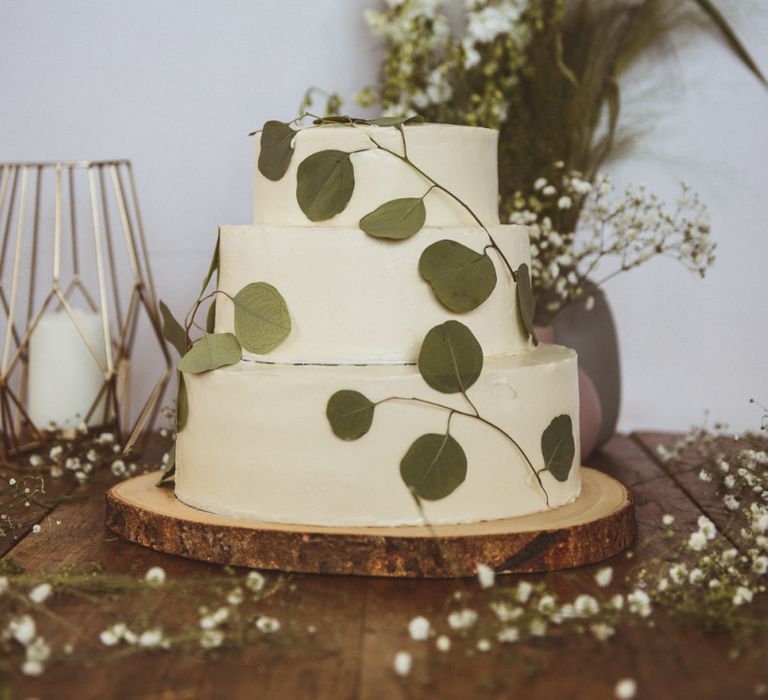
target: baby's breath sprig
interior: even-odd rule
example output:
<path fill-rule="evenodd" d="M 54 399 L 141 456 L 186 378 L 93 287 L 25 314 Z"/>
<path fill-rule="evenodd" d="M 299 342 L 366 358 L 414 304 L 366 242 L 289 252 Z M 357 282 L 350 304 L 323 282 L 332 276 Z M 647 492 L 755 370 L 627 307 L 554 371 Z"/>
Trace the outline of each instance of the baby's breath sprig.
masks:
<path fill-rule="evenodd" d="M 621 636 L 628 628 L 639 625 L 655 627 L 659 613 L 688 622 L 705 633 L 713 631 L 728 634 L 732 643 L 731 656 L 760 653 L 768 664 L 767 646 L 753 643 L 768 634 L 768 620 L 754 614 L 751 604 L 766 591 L 768 568 L 768 422 L 764 416 L 761 431 L 730 435 L 723 423 L 716 423 L 712 429 L 697 427 L 671 447 L 659 447 L 659 455 L 674 471 L 697 471 L 706 488 L 721 497 L 725 511 L 732 514 L 731 523 L 720 528 L 703 513 L 691 532 L 674 529 L 675 516 L 665 513 L 651 539 L 638 545 L 643 548 L 650 544 L 664 552 L 619 578 L 610 566 L 599 567 L 590 581 L 574 574 L 562 574 L 568 583 L 554 587 L 545 579 L 506 584 L 498 580 L 490 567 L 478 562 L 479 591 L 456 591 L 440 619 L 429 620 L 422 614 L 408 622 L 411 641 L 433 643 L 436 654 L 443 654 L 458 646 L 467 654 L 483 653 L 513 645 L 520 647 L 551 636 L 566 640 L 586 634 L 601 643 Z M 403 676 L 411 672 L 413 655 L 402 649 L 394 658 L 393 671 Z M 617 681 L 617 697 L 632 697 L 619 694 L 635 683 L 631 678 Z M 563 588 L 573 591 L 563 595 Z"/>
<path fill-rule="evenodd" d="M 100 565 L 68 566 L 54 572 L 27 572 L 12 560 L 5 560 L 0 568 L 0 674 L 18 668 L 26 675 L 38 676 L 51 664 L 107 661 L 146 651 L 204 654 L 219 649 L 233 649 L 259 645 L 282 646 L 311 654 L 323 651 L 316 641 L 302 646 L 301 637 L 313 637 L 314 630 L 295 630 L 290 621 L 279 619 L 272 613 L 286 602 L 280 599 L 291 591 L 284 576 L 266 577 L 256 570 L 242 574 L 224 566 L 220 573 L 203 577 L 170 578 L 161 567 L 151 567 L 142 578 L 107 573 Z M 86 637 L 75 621 L 57 614 L 53 604 L 69 598 L 87 600 L 94 615 L 104 618 L 104 627 L 94 638 Z M 138 598 L 142 603 L 140 614 L 131 620 L 123 620 L 119 611 Z M 69 640 L 59 647 L 48 641 L 54 636 L 63 637 Z"/>
<path fill-rule="evenodd" d="M 577 172 L 563 172 L 564 164 L 560 162 L 553 167 L 555 175 L 549 178 L 540 177 L 533 184 L 530 196 L 517 193 L 510 222 L 529 225 L 532 257 L 531 278 L 538 295 L 539 322 L 545 325 L 570 303 L 582 299 L 588 309 L 594 304 L 593 291 L 618 275 L 636 268 L 655 257 L 670 257 L 702 277 L 715 261 L 715 245 L 711 240 L 708 212 L 698 196 L 683 182 L 681 195 L 671 208 L 643 186 L 635 188 L 628 187 L 621 196 L 616 196 L 613 183 L 607 175 L 599 176 L 593 185 Z M 574 226 L 573 210 L 579 210 L 578 223 Z"/>

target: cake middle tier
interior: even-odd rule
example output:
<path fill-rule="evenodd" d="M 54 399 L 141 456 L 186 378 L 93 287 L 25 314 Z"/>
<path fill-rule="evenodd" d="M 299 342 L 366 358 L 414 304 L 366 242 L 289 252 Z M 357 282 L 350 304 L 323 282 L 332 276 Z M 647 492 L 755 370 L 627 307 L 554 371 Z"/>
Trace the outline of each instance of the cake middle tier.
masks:
<path fill-rule="evenodd" d="M 496 268 L 497 284 L 487 301 L 467 314 L 453 314 L 442 305 L 418 270 L 421 253 L 431 244 L 444 239 L 455 240 L 480 253 L 489 242 L 488 234 L 480 227 L 452 228 L 424 228 L 408 240 L 394 241 L 371 238 L 357 228 L 250 226 L 221 226 L 219 246 L 219 289 L 232 296 L 249 283 L 266 282 L 276 287 L 286 300 L 291 318 L 291 332 L 283 343 L 267 355 L 253 357 L 279 363 L 371 364 L 415 361 L 428 329 L 455 317 L 471 329 L 486 355 L 510 354 L 531 347 L 517 309 L 516 286 L 508 269 L 495 249 L 487 251 Z M 528 233 L 525 226 L 498 225 L 488 228 L 514 270 L 522 263 L 530 264 Z M 217 295 L 215 332 L 232 332 L 234 327 L 234 304 L 223 295 Z"/>

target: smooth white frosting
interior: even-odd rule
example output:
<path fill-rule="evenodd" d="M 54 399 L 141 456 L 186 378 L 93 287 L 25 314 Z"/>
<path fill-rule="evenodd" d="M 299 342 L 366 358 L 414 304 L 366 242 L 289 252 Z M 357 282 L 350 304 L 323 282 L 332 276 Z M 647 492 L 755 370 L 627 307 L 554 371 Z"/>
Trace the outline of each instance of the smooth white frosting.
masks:
<path fill-rule="evenodd" d="M 428 329 L 450 318 L 457 318 L 474 332 L 486 355 L 519 352 L 531 346 L 517 312 L 515 282 L 494 249 L 489 251 L 497 270 L 497 288 L 479 308 L 464 314 L 451 314 L 437 299 L 428 283 L 418 274 L 418 262 L 424 248 L 441 239 L 456 240 L 479 252 L 488 244 L 488 236 L 481 228 L 426 228 L 404 241 L 374 239 L 357 229 L 261 226 L 225 226 L 220 229 L 220 265 L 219 288 L 232 296 L 252 281 L 266 281 L 276 287 L 286 300 L 293 325 L 285 341 L 262 359 L 272 362 L 350 363 L 413 362 Z M 527 227 L 496 225 L 489 230 L 514 268 L 530 261 Z M 232 332 L 234 325 L 232 302 L 221 294 L 217 298 L 216 332 Z"/>
<path fill-rule="evenodd" d="M 356 389 L 375 401 L 392 395 L 417 396 L 467 410 L 462 396 L 440 394 L 427 386 L 413 365 L 329 366 L 270 365 L 244 361 L 236 365 L 196 376 L 186 375 L 190 418 L 177 440 L 176 495 L 187 504 L 212 512 L 257 520 L 324 525 L 402 525 L 422 522 L 399 472 L 399 463 L 411 443 L 423 433 L 446 431 L 446 411 L 410 402 L 392 402 L 377 406 L 371 430 L 358 441 L 346 442 L 333 435 L 325 415 L 327 399 L 338 389 Z M 526 353 L 487 357 L 481 377 L 468 393 L 482 415 L 501 426 L 517 440 L 537 467 L 542 466 L 541 434 L 556 415 L 566 413 L 573 419 L 576 444 L 574 464 L 567 482 L 559 483 L 546 473 L 542 475 L 553 508 L 571 501 L 580 493 L 577 367 L 575 351 L 561 347 L 542 345 Z M 454 416 L 451 431 L 467 453 L 468 465 L 466 481 L 441 501 L 425 502 L 425 512 L 431 523 L 458 523 L 518 516 L 546 509 L 544 497 L 519 453 L 506 438 L 477 420 Z"/>
<path fill-rule="evenodd" d="M 257 166 L 260 150 L 260 133 L 255 134 L 254 189 L 254 223 L 295 226 L 312 224 L 298 206 L 296 195 L 296 175 L 299 164 L 308 156 L 321 150 L 336 149 L 349 152 L 371 146 L 371 150 L 351 155 L 355 178 L 354 192 L 346 208 L 323 224 L 338 227 L 356 227 L 362 217 L 392 198 L 421 196 L 430 184 L 408 164 L 373 146 L 368 133 L 381 145 L 402 155 L 403 150 L 400 132 L 393 127 L 325 125 L 301 128 L 293 141 L 295 148 L 288 170 L 279 181 L 270 181 L 260 173 Z M 422 124 L 404 127 L 408 156 L 412 162 L 468 205 L 486 226 L 498 223 L 497 131 L 483 128 L 433 124 Z M 434 190 L 425 199 L 427 226 L 477 225 L 469 213 L 447 194 Z"/>

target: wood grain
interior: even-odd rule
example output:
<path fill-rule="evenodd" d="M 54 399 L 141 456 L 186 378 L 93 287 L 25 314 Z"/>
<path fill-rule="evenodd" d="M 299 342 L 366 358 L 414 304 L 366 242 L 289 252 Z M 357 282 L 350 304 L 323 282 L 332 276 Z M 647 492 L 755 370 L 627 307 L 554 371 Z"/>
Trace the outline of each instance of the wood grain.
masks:
<path fill-rule="evenodd" d="M 215 657 L 190 657 L 172 653 L 148 653 L 93 666 L 52 664 L 40 679 L 13 674 L 16 697 L 63 700 L 90 698 L 146 698 L 167 700 L 237 698 L 268 700 L 406 699 L 415 700 L 524 697 L 528 700 L 572 698 L 611 700 L 616 682 L 626 676 L 638 680 L 638 700 L 752 698 L 756 682 L 765 680 L 765 670 L 749 657 L 729 661 L 730 640 L 722 635 L 708 634 L 657 613 L 653 630 L 643 625 L 625 627 L 605 645 L 586 636 L 548 639 L 526 647 L 495 645 L 487 655 L 476 652 L 473 641 L 451 632 L 454 642 L 449 654 L 436 654 L 432 642 L 414 642 L 407 633 L 408 621 L 416 615 L 426 615 L 440 633 L 448 632 L 446 612 L 464 606 L 483 609 L 494 594 L 466 580 L 393 579 L 295 574 L 291 578 L 297 590 L 272 613 L 299 626 L 313 624 L 318 628 L 318 643 L 328 648 L 324 653 L 257 649 L 222 653 Z M 122 541 L 104 527 L 104 491 L 115 482 L 105 473 L 78 492 L 90 495 L 86 501 L 61 504 L 52 515 L 63 522 L 57 528 L 44 523 L 43 532 L 26 536 L 9 554 L 30 570 L 101 561 L 109 572 L 142 576 L 150 566 L 161 565 L 170 577 L 211 575 L 219 567 L 168 555 Z M 624 576 L 664 553 L 664 547 L 652 538 L 664 513 L 672 513 L 680 536 L 691 530 L 702 510 L 634 439 L 616 435 L 589 463 L 631 487 L 640 531 L 630 559 L 621 554 L 608 561 L 614 568 L 617 591 Z M 526 581 L 545 581 L 561 594 L 595 590 L 595 565 L 572 571 L 525 575 Z M 82 639 L 96 641 L 105 623 L 85 600 L 60 603 L 53 608 L 77 622 Z M 393 653 L 402 649 L 414 654 L 414 670 L 405 680 L 392 672 Z M 121 618 L 129 622 L 141 613 L 138 605 L 120 611 Z M 45 634 L 55 646 L 68 640 L 63 631 Z M 766 615 L 765 603 L 757 603 L 755 615 Z M 517 576 L 500 577 L 500 583 L 515 583 Z"/>
<path fill-rule="evenodd" d="M 599 562 L 626 549 L 634 539 L 636 529 L 631 495 L 618 481 L 596 470 L 582 469 L 582 494 L 575 502 L 553 510 L 518 518 L 466 524 L 408 527 L 326 527 L 259 522 L 229 518 L 197 510 L 179 501 L 170 490 L 156 488 L 157 474 L 142 475 L 116 485 L 106 494 L 107 526 L 125 539 L 164 552 L 210 562 L 293 572 L 379 576 L 435 578 L 475 575 L 477 562 L 484 562 L 499 572 L 514 573 L 558 570 Z"/>

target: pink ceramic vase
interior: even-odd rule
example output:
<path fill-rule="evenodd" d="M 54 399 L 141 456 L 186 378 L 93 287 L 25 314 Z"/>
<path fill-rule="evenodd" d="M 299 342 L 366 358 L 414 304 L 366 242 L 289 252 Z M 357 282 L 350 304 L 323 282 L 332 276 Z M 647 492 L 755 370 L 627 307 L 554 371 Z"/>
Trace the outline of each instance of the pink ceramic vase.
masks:
<path fill-rule="evenodd" d="M 581 456 L 582 464 L 597 446 L 601 430 L 602 418 L 602 407 L 599 395 L 593 381 L 581 367 L 578 368 L 580 413 L 579 417 L 580 433 Z M 535 328 L 539 342 L 548 343 L 554 343 L 554 328 L 550 325 Z"/>

